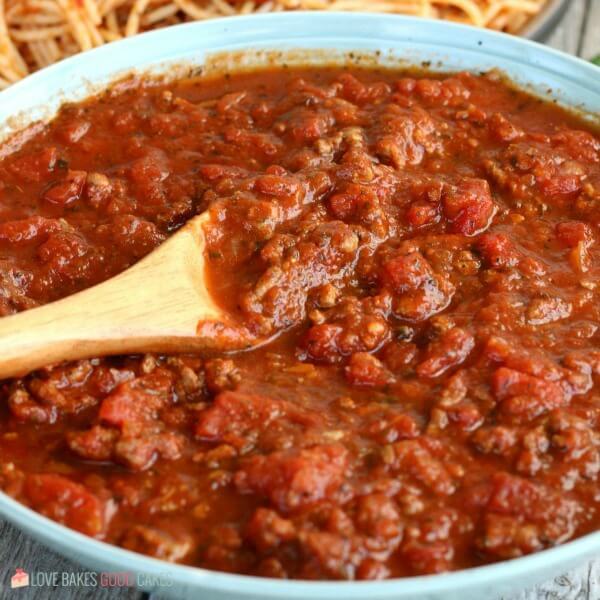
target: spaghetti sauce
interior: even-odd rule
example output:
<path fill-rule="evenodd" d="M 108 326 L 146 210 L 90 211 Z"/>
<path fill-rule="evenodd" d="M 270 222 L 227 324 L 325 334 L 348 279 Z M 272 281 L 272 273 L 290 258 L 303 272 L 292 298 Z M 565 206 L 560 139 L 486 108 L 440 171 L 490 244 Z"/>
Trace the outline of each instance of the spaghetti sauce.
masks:
<path fill-rule="evenodd" d="M 207 210 L 212 217 L 206 257 L 212 295 L 258 334 L 273 337 L 265 347 L 234 355 L 120 356 L 51 366 L 0 385 L 0 485 L 5 492 L 39 512 L 85 534 L 161 559 L 238 573 L 301 579 L 374 579 L 443 572 L 516 557 L 553 546 L 599 528 L 598 491 L 600 424 L 600 252 L 598 248 L 600 195 L 600 140 L 591 126 L 556 107 L 516 90 L 496 75 L 437 75 L 354 68 L 275 69 L 172 83 L 128 82 L 84 103 L 65 106 L 55 120 L 0 163 L 0 314 L 7 315 L 58 299 L 109 278 L 134 264 L 193 216 Z"/>

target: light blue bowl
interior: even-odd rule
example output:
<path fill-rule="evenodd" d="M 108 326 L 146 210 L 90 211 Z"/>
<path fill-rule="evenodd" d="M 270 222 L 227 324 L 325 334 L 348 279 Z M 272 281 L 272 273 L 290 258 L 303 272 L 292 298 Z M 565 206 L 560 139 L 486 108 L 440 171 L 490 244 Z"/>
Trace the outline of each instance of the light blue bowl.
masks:
<path fill-rule="evenodd" d="M 340 13 L 286 13 L 193 23 L 153 32 L 87 52 L 37 73 L 0 94 L 0 139 L 5 140 L 26 124 L 53 116 L 62 102 L 78 100 L 131 71 L 171 74 L 181 72 L 180 64 L 202 66 L 214 53 L 250 50 L 245 57 L 252 65 L 274 60 L 271 54 L 256 51 L 306 51 L 302 60 L 320 64 L 327 60 L 342 60 L 349 50 L 372 56 L 379 52 L 377 61 L 389 65 L 418 65 L 427 60 L 433 69 L 448 71 L 465 69 L 477 72 L 499 67 L 515 81 L 543 96 L 549 93 L 561 103 L 589 112 L 590 119 L 600 119 L 600 69 L 580 60 L 524 40 L 484 30 L 435 21 L 396 16 Z M 275 580 L 233 575 L 178 565 L 173 565 L 96 541 L 49 520 L 0 493 L 0 514 L 41 542 L 73 560 L 97 571 L 129 571 L 138 576 L 140 588 L 176 598 L 279 600 L 309 599 L 314 600 L 410 600 L 487 600 L 564 572 L 600 551 L 600 532 L 534 555 L 477 568 L 447 574 L 374 582 L 311 582 Z M 291 53 L 285 62 L 293 61 L 300 55 Z"/>

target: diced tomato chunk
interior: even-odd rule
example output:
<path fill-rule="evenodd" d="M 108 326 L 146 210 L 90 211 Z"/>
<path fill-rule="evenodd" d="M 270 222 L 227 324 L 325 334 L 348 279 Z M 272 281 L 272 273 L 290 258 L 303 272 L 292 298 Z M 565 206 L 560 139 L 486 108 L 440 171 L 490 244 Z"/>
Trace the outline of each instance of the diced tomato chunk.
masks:
<path fill-rule="evenodd" d="M 336 362 L 339 358 L 338 340 L 343 330 L 341 326 L 333 324 L 319 324 L 310 328 L 306 334 L 303 341 L 303 346 L 306 350 L 309 357 L 317 361 L 330 362 Z"/>
<path fill-rule="evenodd" d="M 342 482 L 348 460 L 347 450 L 339 444 L 313 446 L 307 449 L 276 452 L 266 456 L 252 456 L 236 475 L 234 481 L 238 489 L 243 493 L 258 493 L 268 497 L 280 511 L 287 513 L 310 506 L 335 494 Z"/>
<path fill-rule="evenodd" d="M 85 431 L 70 432 L 67 436 L 69 448 L 78 455 L 90 460 L 106 461 L 111 458 L 116 440 L 119 432 L 114 429 L 95 426 L 90 429 Z"/>
<path fill-rule="evenodd" d="M 548 196 L 565 195 L 573 194 L 581 190 L 582 184 L 580 177 L 575 175 L 556 175 L 550 178 L 540 179 L 538 184 L 542 192 Z"/>
<path fill-rule="evenodd" d="M 136 258 L 144 256 L 164 241 L 165 237 L 155 224 L 142 218 L 129 214 L 122 214 L 115 217 L 112 224 L 111 231 L 111 237 L 119 250 L 131 252 Z"/>
<path fill-rule="evenodd" d="M 391 443 L 401 440 L 417 438 L 421 432 L 421 428 L 412 415 L 397 412 L 391 408 L 380 413 L 375 414 L 373 420 L 365 429 L 368 435 L 372 437 L 382 444 Z"/>
<path fill-rule="evenodd" d="M 83 171 L 69 171 L 64 179 L 54 182 L 45 190 L 43 195 L 44 199 L 52 204 L 66 206 L 71 204 L 80 199 L 87 176 L 87 173 Z"/>
<path fill-rule="evenodd" d="M 335 218 L 343 220 L 349 218 L 356 210 L 357 199 L 356 195 L 346 192 L 339 192 L 331 196 L 328 201 L 329 207 L 332 214 Z"/>
<path fill-rule="evenodd" d="M 304 111 L 301 109 L 294 114 L 289 123 L 289 129 L 292 139 L 296 142 L 307 143 L 318 139 L 324 137 L 327 133 L 331 124 L 332 117 L 325 113 L 321 114 L 311 111 Z"/>
<path fill-rule="evenodd" d="M 509 558 L 537 551 L 549 545 L 554 545 L 570 538 L 573 534 L 577 525 L 577 515 L 580 508 L 576 502 L 562 494 L 558 494 L 544 486 L 504 472 L 497 472 L 492 476 L 491 489 L 484 522 L 484 533 L 479 544 L 481 549 L 488 554 L 503 558 Z"/>
<path fill-rule="evenodd" d="M 50 234 L 47 240 L 38 247 L 37 251 L 37 255 L 42 262 L 53 274 L 57 275 L 64 280 L 77 280 L 84 276 L 90 264 L 86 257 L 89 250 L 89 245 L 86 240 L 76 233 L 59 231 L 60 232 Z"/>
<path fill-rule="evenodd" d="M 439 214 L 438 207 L 434 204 L 422 202 L 418 202 L 411 205 L 407 212 L 406 219 L 414 227 L 420 227 L 436 223 L 439 219 Z"/>
<path fill-rule="evenodd" d="M 346 378 L 352 385 L 373 386 L 383 386 L 391 380 L 391 375 L 380 361 L 375 357 L 365 352 L 357 352 L 352 355 L 349 364 L 346 368 Z"/>
<path fill-rule="evenodd" d="M 267 426 L 275 419 L 286 414 L 288 408 L 286 403 L 264 396 L 234 391 L 225 391 L 217 396 L 212 406 L 200 414 L 195 430 L 196 436 L 207 441 L 225 442 L 242 449 L 247 442 L 246 437 L 253 431 Z"/>
<path fill-rule="evenodd" d="M 257 548 L 262 551 L 266 551 L 275 548 L 285 542 L 293 540 L 297 537 L 297 533 L 292 521 L 282 518 L 277 512 L 270 509 L 262 508 L 258 508 L 253 515 L 246 528 L 246 536 L 252 543 Z"/>
<path fill-rule="evenodd" d="M 493 478 L 494 485 L 492 494 L 489 501 L 488 506 L 493 511 L 505 514 L 522 514 L 526 515 L 531 512 L 535 512 L 535 503 L 537 502 L 539 494 L 537 489 L 534 484 L 524 479 L 503 473 L 500 473 Z"/>
<path fill-rule="evenodd" d="M 363 532 L 372 537 L 377 538 L 398 538 L 402 533 L 402 522 L 398 508 L 392 499 L 382 493 L 372 493 L 360 498 L 356 518 L 356 523 Z"/>
<path fill-rule="evenodd" d="M 14 221 L 10 221 L 0 224 L 0 243 L 15 245 L 23 245 L 37 241 L 51 233 L 60 231 L 65 226 L 59 220 L 46 218 L 38 216 L 34 216 L 28 218 Z"/>
<path fill-rule="evenodd" d="M 504 116 L 500 113 L 495 113 L 488 119 L 488 125 L 492 134 L 498 141 L 509 142 L 519 138 L 523 136 L 523 130 L 518 127 Z"/>
<path fill-rule="evenodd" d="M 174 432 L 150 433 L 143 429 L 122 434 L 114 447 L 114 457 L 119 462 L 134 470 L 143 470 L 150 467 L 159 455 L 165 460 L 176 460 L 181 457 L 182 451 L 185 443 L 182 436 Z M 153 428 L 148 426 L 148 430 Z"/>
<path fill-rule="evenodd" d="M 492 386 L 495 396 L 501 400 L 514 395 L 533 395 L 537 396 L 549 391 L 545 384 L 552 386 L 552 382 L 512 369 L 501 367 L 495 371 L 492 380 Z M 555 388 L 551 387 L 550 390 L 555 393 Z"/>
<path fill-rule="evenodd" d="M 461 328 L 455 327 L 441 335 L 440 339 L 431 344 L 427 350 L 426 356 L 425 360 L 418 365 L 416 369 L 418 375 L 422 377 L 438 377 L 444 374 L 447 370 L 464 362 L 475 346 L 475 341 L 473 335 L 469 332 Z"/>
<path fill-rule="evenodd" d="M 414 572 L 421 574 L 431 574 L 440 573 L 446 571 L 453 554 L 451 544 L 447 541 L 428 543 L 415 540 L 405 544 L 402 550 L 402 555 L 407 561 Z"/>
<path fill-rule="evenodd" d="M 569 398 L 558 382 L 545 380 L 513 369 L 502 367 L 495 371 L 492 377 L 492 390 L 497 399 L 501 401 L 505 410 L 512 414 L 521 415 L 532 418 L 544 412 L 562 406 Z"/>
<path fill-rule="evenodd" d="M 75 144 L 81 140 L 88 132 L 92 126 L 91 122 L 84 120 L 75 120 L 71 122 L 63 125 L 58 134 L 61 139 L 64 143 L 68 143 Z"/>
<path fill-rule="evenodd" d="M 294 195 L 299 189 L 299 182 L 290 176 L 286 176 L 271 174 L 264 174 L 256 179 L 254 186 L 256 190 L 263 194 L 280 198 L 285 198 Z"/>
<path fill-rule="evenodd" d="M 396 292 L 400 294 L 409 291 L 417 289 L 432 276 L 433 272 L 427 260 L 418 252 L 413 252 L 406 255 L 402 255 L 392 259 L 384 263 L 381 275 L 381 280 L 384 285 L 388 285 Z"/>
<path fill-rule="evenodd" d="M 225 177 L 237 178 L 242 177 L 247 175 L 247 171 L 239 167 L 227 165 L 213 164 L 204 164 L 198 169 L 201 176 L 209 181 L 216 181 Z"/>
<path fill-rule="evenodd" d="M 508 268 L 517 264 L 519 260 L 518 252 L 511 241 L 506 235 L 499 233 L 486 233 L 481 236 L 477 242 L 477 248 L 489 267 L 496 268 Z"/>
<path fill-rule="evenodd" d="M 468 236 L 472 236 L 482 232 L 490 225 L 495 209 L 488 182 L 483 179 L 463 179 L 456 185 L 448 185 L 443 189 L 442 199 L 445 215 L 451 223 L 451 229 L 456 232 Z"/>
<path fill-rule="evenodd" d="M 31 182 L 39 182 L 45 180 L 53 170 L 58 159 L 58 153 L 56 148 L 52 147 L 47 147 L 32 154 L 25 155 L 14 160 L 9 167 L 14 174 Z"/>
<path fill-rule="evenodd" d="M 400 318 L 416 322 L 424 320 L 445 309 L 451 301 L 456 289 L 454 285 L 449 279 L 447 275 L 441 274 L 436 274 L 424 278 L 419 288 L 398 296 L 393 300 L 392 309 L 394 315 Z"/>
<path fill-rule="evenodd" d="M 592 163 L 596 163 L 600 162 L 600 141 L 598 137 L 587 131 L 570 129 L 564 129 L 554 136 L 554 140 L 563 146 L 573 158 Z"/>
<path fill-rule="evenodd" d="M 152 182 L 162 182 L 169 174 L 166 155 L 161 151 L 152 148 L 144 157 L 140 158 L 133 162 L 130 168 L 129 173 L 131 179 L 138 184 L 144 186 Z"/>
<path fill-rule="evenodd" d="M 84 486 L 76 483 L 62 476 L 53 474 L 32 474 L 27 477 L 25 485 L 25 492 L 33 507 L 43 514 L 59 522 L 88 535 L 97 537 L 102 535 L 106 528 L 106 508 L 104 503 Z"/>
<path fill-rule="evenodd" d="M 339 81 L 342 86 L 341 95 L 352 103 L 360 105 L 366 102 L 371 102 L 377 99 L 388 95 L 391 91 L 388 85 L 383 83 L 370 84 L 366 84 L 360 81 L 352 74 L 346 73 L 339 76 Z"/>
<path fill-rule="evenodd" d="M 403 440 L 393 444 L 394 457 L 393 466 L 401 472 L 407 473 L 422 483 L 437 495 L 450 495 L 455 491 L 456 487 L 450 474 L 442 461 L 435 457 L 427 447 L 418 440 Z"/>
<path fill-rule="evenodd" d="M 560 242 L 566 246 L 571 247 L 576 247 L 581 242 L 588 244 L 592 239 L 592 231 L 588 225 L 579 221 L 568 221 L 556 224 L 556 235 Z"/>
<path fill-rule="evenodd" d="M 105 423 L 119 428 L 123 431 L 139 430 L 150 420 L 155 418 L 158 410 L 166 404 L 170 396 L 172 383 L 172 376 L 166 372 L 155 371 L 154 373 L 121 384 L 102 402 L 99 413 L 99 419 Z"/>

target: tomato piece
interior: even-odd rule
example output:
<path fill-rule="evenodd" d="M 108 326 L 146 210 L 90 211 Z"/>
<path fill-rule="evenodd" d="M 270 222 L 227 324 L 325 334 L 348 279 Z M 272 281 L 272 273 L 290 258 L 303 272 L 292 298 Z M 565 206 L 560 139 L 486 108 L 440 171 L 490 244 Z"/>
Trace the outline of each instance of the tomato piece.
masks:
<path fill-rule="evenodd" d="M 59 475 L 51 474 L 32 474 L 27 477 L 25 485 L 25 492 L 32 506 L 43 514 L 78 531 L 94 537 L 102 537 L 105 532 L 107 524 L 106 511 L 106 504 L 84 486 Z"/>

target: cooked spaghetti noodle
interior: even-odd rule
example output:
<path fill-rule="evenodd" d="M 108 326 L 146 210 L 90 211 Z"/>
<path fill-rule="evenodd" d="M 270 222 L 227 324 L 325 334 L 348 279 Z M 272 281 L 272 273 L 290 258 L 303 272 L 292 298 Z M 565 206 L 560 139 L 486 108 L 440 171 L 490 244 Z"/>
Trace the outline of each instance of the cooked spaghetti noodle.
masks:
<path fill-rule="evenodd" d="M 323 10 L 366 11 L 406 14 L 453 20 L 479 26 L 516 33 L 542 8 L 547 0 L 0 0 L 0 88 L 10 85 L 34 70 L 41 68 L 72 54 L 150 29 L 188 21 L 235 15 L 287 10 Z"/>

